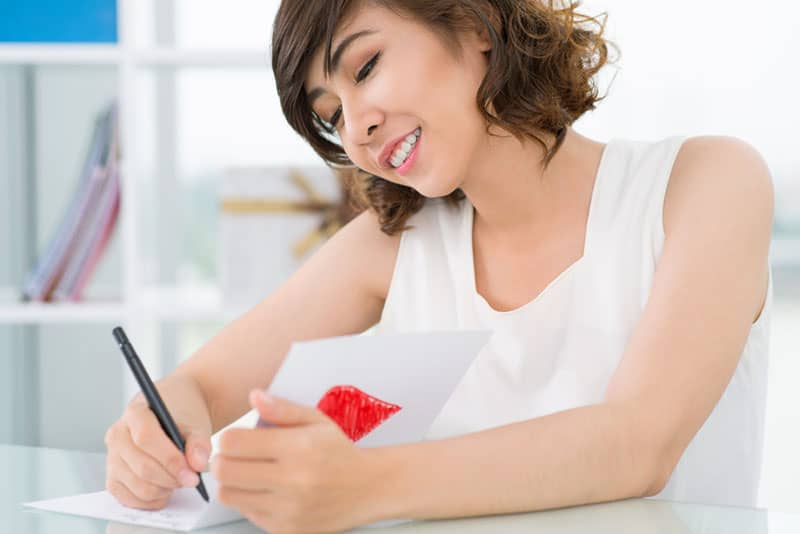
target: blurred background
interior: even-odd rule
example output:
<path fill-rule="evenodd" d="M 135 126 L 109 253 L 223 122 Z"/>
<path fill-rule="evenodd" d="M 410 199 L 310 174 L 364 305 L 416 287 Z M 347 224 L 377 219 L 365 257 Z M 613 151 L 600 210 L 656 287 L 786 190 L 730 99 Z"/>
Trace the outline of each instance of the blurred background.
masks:
<path fill-rule="evenodd" d="M 312 151 L 284 122 L 270 70 L 269 41 L 277 0 L 28 0 L 0 0 L 0 287 L 0 442 L 94 451 L 104 451 L 103 434 L 137 390 L 111 337 L 111 327 L 123 324 L 154 379 L 160 378 L 204 344 L 227 322 L 270 291 L 318 247 L 330 233 L 330 215 L 341 190 Z M 594 0 L 581 2 L 580 12 L 594 16 L 606 13 L 606 36 L 621 47 L 621 59 L 598 74 L 598 88 L 608 98 L 573 125 L 580 133 L 604 142 L 612 138 L 656 140 L 673 135 L 731 135 L 748 141 L 765 157 L 771 169 L 776 191 L 776 212 L 771 250 L 774 290 L 765 452 L 759 507 L 799 512 L 795 486 L 800 477 L 800 392 L 793 381 L 800 376 L 800 145 L 792 127 L 800 122 L 796 101 L 800 6 L 788 0 L 763 5 L 727 0 L 652 2 Z M 49 295 L 42 286 L 59 258 L 74 265 L 75 281 L 60 282 Z M 76 222 L 85 213 L 97 213 L 103 231 L 91 237 Z M 121 156 L 119 170 L 112 163 L 116 152 Z"/>

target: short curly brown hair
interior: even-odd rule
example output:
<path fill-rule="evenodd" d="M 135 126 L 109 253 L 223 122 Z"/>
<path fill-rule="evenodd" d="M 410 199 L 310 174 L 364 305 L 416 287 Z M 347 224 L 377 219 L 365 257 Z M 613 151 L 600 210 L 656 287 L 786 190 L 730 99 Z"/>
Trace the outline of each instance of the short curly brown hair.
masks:
<path fill-rule="evenodd" d="M 619 52 L 617 45 L 603 37 L 605 22 L 576 12 L 580 0 L 563 5 L 561 1 L 543 0 L 283 0 L 275 18 L 272 37 L 272 66 L 282 110 L 290 126 L 309 142 L 326 163 L 343 175 L 349 199 L 361 210 L 371 208 L 377 213 L 382 231 L 389 235 L 406 229 L 405 221 L 424 206 L 425 197 L 412 188 L 396 184 L 357 168 L 329 133 L 329 127 L 310 107 L 304 87 L 304 77 L 314 52 L 323 46 L 326 76 L 330 72 L 332 38 L 339 23 L 365 1 L 408 15 L 436 30 L 448 48 L 458 41 L 458 34 L 468 29 L 485 29 L 492 44 L 487 72 L 477 92 L 476 103 L 486 122 L 487 134 L 491 125 L 497 125 L 521 140 L 527 138 L 536 140 L 546 152 L 543 164 L 545 168 L 562 144 L 568 127 L 600 100 L 593 77 L 608 61 L 608 44 Z M 464 198 L 463 190 L 457 189 L 446 197 L 455 204 Z M 539 135 L 549 134 L 556 139 L 551 149 Z M 599 30 L 581 27 L 578 22 L 595 23 Z"/>

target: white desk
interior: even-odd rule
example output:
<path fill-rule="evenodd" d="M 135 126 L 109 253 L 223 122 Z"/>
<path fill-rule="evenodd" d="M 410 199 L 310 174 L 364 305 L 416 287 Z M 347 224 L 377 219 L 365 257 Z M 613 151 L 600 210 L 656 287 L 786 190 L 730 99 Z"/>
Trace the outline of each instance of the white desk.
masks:
<path fill-rule="evenodd" d="M 800 534 L 800 515 L 771 513 L 765 510 L 680 503 L 648 499 L 632 499 L 623 501 L 529 513 L 453 520 L 407 523 L 383 529 L 358 529 L 367 532 L 416 533 L 523 533 L 596 534 L 768 534 Z M 103 490 L 105 475 L 105 454 L 31 447 L 0 445 L 0 473 L 4 480 L 0 484 L 0 533 L 20 534 L 163 534 L 169 531 L 63 514 L 51 513 L 24 507 L 20 503 Z M 261 532 L 255 525 L 242 521 L 196 531 L 200 533 L 243 534 Z"/>

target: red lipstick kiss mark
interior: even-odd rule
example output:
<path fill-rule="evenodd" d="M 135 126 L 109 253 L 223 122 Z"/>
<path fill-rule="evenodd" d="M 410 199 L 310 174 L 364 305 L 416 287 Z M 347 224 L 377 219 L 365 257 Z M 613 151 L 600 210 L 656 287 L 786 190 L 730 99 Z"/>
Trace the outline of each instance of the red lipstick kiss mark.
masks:
<path fill-rule="evenodd" d="M 402 408 L 400 406 L 387 402 L 370 395 L 351 385 L 333 387 L 326 392 L 317 404 L 317 408 L 334 420 L 353 442 L 357 441 L 369 433 Z"/>

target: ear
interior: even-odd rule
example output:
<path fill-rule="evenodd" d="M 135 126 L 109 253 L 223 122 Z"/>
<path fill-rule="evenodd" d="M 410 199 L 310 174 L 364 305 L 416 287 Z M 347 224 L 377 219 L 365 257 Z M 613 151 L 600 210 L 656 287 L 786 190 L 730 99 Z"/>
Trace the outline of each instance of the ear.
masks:
<path fill-rule="evenodd" d="M 486 26 L 488 24 L 495 33 L 501 33 L 502 29 L 503 21 L 498 8 L 490 4 L 490 2 L 486 2 L 486 8 L 482 10 L 482 17 L 472 13 L 471 20 L 472 30 L 470 33 L 473 39 L 473 43 L 481 53 L 486 53 L 493 49 L 493 42 L 490 33 L 490 28 Z"/>
<path fill-rule="evenodd" d="M 462 43 L 467 46 L 476 50 L 482 53 L 486 53 L 492 49 L 492 42 L 487 29 L 482 23 L 480 26 L 468 31 L 464 34 L 462 34 Z"/>
<path fill-rule="evenodd" d="M 485 26 L 481 26 L 476 35 L 476 43 L 479 48 L 480 52 L 489 52 L 492 48 L 492 42 L 488 31 Z"/>

